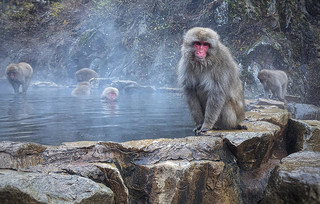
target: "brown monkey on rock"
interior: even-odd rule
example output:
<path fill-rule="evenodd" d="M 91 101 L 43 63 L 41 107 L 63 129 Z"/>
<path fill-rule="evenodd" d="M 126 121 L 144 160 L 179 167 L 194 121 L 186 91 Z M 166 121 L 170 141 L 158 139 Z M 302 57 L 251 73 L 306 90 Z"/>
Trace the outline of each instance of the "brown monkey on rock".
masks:
<path fill-rule="evenodd" d="M 216 32 L 208 28 L 196 27 L 189 30 L 185 35 L 181 51 L 181 58 L 178 67 L 178 82 L 183 89 L 186 100 L 196 126 L 194 130 L 197 135 L 212 129 L 221 129 L 225 130 L 234 129 L 248 129 L 240 124 L 243 120 L 245 115 L 244 106 L 244 101 L 242 84 L 238 72 L 238 67 L 231 54 L 228 48 L 219 41 L 219 36 Z"/>
<path fill-rule="evenodd" d="M 93 78 L 98 78 L 99 76 L 94 70 L 87 68 L 83 68 L 81 69 L 74 73 L 76 74 L 75 75 L 78 83 L 79 82 L 88 81 Z"/>
<path fill-rule="evenodd" d="M 33 70 L 31 66 L 27 63 L 23 62 L 16 64 L 11 64 L 6 67 L 6 76 L 8 80 L 11 84 L 13 88 L 15 93 L 18 94 L 19 92 L 20 84 L 22 87 L 22 93 L 25 94 L 26 94 L 28 88 L 30 83 L 31 78 L 33 74 Z"/>
<path fill-rule="evenodd" d="M 264 88 L 264 97 L 268 99 L 270 97 L 268 96 L 270 91 L 272 92 L 272 98 L 275 98 L 284 101 L 287 88 L 288 80 L 287 76 L 285 72 L 280 70 L 270 70 L 262 69 L 258 74 L 258 78 L 262 84 Z"/>

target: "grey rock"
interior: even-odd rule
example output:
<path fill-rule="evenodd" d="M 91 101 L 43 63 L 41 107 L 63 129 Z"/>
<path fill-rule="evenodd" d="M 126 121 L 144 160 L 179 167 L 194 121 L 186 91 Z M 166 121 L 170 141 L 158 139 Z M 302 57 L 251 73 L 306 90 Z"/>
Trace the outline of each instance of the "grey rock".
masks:
<path fill-rule="evenodd" d="M 263 163 L 267 162 L 271 155 L 272 149 L 274 147 L 275 143 L 277 137 L 280 132 L 280 127 L 267 122 L 259 121 L 261 122 L 256 122 L 259 127 L 264 127 L 264 130 L 257 131 L 253 131 L 252 129 L 247 132 L 243 132 L 236 134 L 229 133 L 224 135 L 224 138 L 231 151 L 237 158 L 237 163 L 241 169 L 248 170 L 252 170 L 260 167 Z"/>
<path fill-rule="evenodd" d="M 37 88 L 55 88 L 59 87 L 56 83 L 52 82 L 44 81 L 37 81 L 33 83 L 32 82 L 32 87 Z"/>
<path fill-rule="evenodd" d="M 314 105 L 310 104 L 302 104 L 298 103 L 294 105 L 294 113 L 295 119 L 304 120 L 320 120 L 320 108 Z"/>
<path fill-rule="evenodd" d="M 128 204 L 129 202 L 129 193 L 128 189 L 125 184 L 119 171 L 116 167 L 116 166 L 112 164 L 98 163 L 82 163 L 78 164 L 70 164 L 62 167 L 61 170 L 62 171 L 68 174 L 75 175 L 79 175 L 79 176 L 88 178 L 96 182 L 104 184 L 110 188 L 116 196 L 114 197 L 115 203 Z"/>
<path fill-rule="evenodd" d="M 106 87 L 110 86 L 111 82 L 112 84 L 112 79 L 108 78 L 91 78 L 93 79 L 89 79 L 91 80 L 89 81 L 92 87 L 93 88 L 97 88 L 102 89 Z"/>
<path fill-rule="evenodd" d="M 304 203 L 313 204 L 320 203 L 320 153 L 318 152 L 303 151 L 296 153 L 292 154 L 282 160 L 281 164 L 274 170 L 268 183 L 265 194 L 265 197 L 262 202 L 263 204 L 272 203 L 283 204 L 287 203 L 294 204 L 299 204 Z"/>
<path fill-rule="evenodd" d="M 286 141 L 287 139 L 287 149 L 288 153 L 292 153 L 300 151 L 311 151 L 320 152 L 320 121 L 314 120 L 300 120 L 290 119 L 288 125 L 288 131 Z"/>
<path fill-rule="evenodd" d="M 319 187 L 318 177 L 319 173 L 319 121 L 302 121 L 289 119 L 290 113 L 286 110 L 272 104 L 268 105 L 256 105 L 260 102 L 252 101 L 252 109 L 246 113 L 246 118 L 242 125 L 246 125 L 248 130 L 214 130 L 206 132 L 204 136 L 191 136 L 183 138 L 140 140 L 121 143 L 105 142 L 93 142 L 85 141 L 64 143 L 58 146 L 47 146 L 34 143 L 0 142 L 0 171 L 8 172 L 4 169 L 18 170 L 17 175 L 23 175 L 21 180 L 23 186 L 27 183 L 32 183 L 34 175 L 45 176 L 49 176 L 57 180 L 54 186 L 62 186 L 66 184 L 56 179 L 60 176 L 75 176 L 88 182 L 92 182 L 93 186 L 102 184 L 110 188 L 114 195 L 114 203 L 210 203 L 214 200 L 218 203 L 256 203 L 262 201 L 266 203 L 295 203 L 288 197 L 298 195 L 297 200 L 303 202 L 318 203 Z M 47 202 L 22 190 L 14 190 L 10 188 L 0 195 L 19 197 L 31 202 Z M 283 143 L 295 141 L 293 146 L 299 153 L 287 155 Z M 0 185 L 6 186 L 9 181 L 0 178 Z M 46 195 L 48 191 L 44 188 L 39 190 L 38 194 Z M 84 186 L 77 186 L 76 192 L 83 192 Z"/>
<path fill-rule="evenodd" d="M 151 86 L 127 86 L 123 89 L 127 92 L 134 93 L 152 93 L 156 91 L 155 87 Z"/>
<path fill-rule="evenodd" d="M 124 89 L 126 87 L 134 86 L 138 86 L 138 83 L 134 81 L 128 80 L 114 80 L 116 81 L 112 81 L 111 86 L 115 87 L 119 89 Z"/>
<path fill-rule="evenodd" d="M 53 203 L 57 204 L 62 203 L 66 204 L 69 203 L 101 203 L 110 204 L 114 203 L 114 196 L 112 191 L 107 187 L 101 184 L 96 183 L 88 179 L 82 177 L 71 175 L 48 174 L 38 173 L 28 173 L 5 170 L 0 170 L 0 197 L 1 203 Z"/>

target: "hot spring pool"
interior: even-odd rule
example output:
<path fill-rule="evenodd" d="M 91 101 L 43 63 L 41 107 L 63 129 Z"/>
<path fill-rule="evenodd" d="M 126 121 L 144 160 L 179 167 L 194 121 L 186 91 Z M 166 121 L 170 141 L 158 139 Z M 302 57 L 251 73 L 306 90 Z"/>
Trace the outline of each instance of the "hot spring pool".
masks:
<path fill-rule="evenodd" d="M 34 88 L 30 87 L 26 96 L 20 95 L 14 95 L 12 87 L 0 90 L 0 141 L 5 141 L 34 142 L 46 145 L 58 145 L 63 142 L 78 141 L 106 141 L 121 142 L 133 140 L 164 138 L 176 138 L 194 135 L 192 131 L 194 126 L 186 104 L 181 93 L 121 93 L 118 102 L 110 103 L 103 102 L 99 97 L 98 91 L 88 98 L 79 98 L 71 96 L 72 88 Z"/>

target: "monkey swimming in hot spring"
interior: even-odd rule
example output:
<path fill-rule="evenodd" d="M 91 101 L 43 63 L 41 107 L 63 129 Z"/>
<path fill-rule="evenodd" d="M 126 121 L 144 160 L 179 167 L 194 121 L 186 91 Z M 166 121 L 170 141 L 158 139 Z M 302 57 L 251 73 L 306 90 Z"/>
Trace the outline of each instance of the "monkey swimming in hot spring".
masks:
<path fill-rule="evenodd" d="M 196 27 L 189 30 L 185 35 L 181 50 L 181 58 L 178 65 L 178 81 L 183 90 L 190 112 L 196 126 L 194 130 L 197 136 L 209 130 L 214 129 L 230 130 L 231 129 L 247 129 L 247 127 L 239 124 L 244 120 L 245 114 L 245 108 L 242 83 L 239 77 L 238 71 L 238 67 L 227 47 L 220 42 L 219 35 L 213 30 L 208 28 Z"/>
<path fill-rule="evenodd" d="M 119 96 L 119 90 L 117 88 L 113 87 L 106 87 L 103 91 L 101 95 L 101 97 L 104 101 L 108 102 L 117 101 Z"/>

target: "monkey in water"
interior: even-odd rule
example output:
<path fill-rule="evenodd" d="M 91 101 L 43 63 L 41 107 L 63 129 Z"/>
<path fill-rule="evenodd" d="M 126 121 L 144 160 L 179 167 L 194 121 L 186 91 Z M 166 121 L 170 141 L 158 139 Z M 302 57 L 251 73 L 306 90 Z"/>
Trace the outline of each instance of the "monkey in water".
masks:
<path fill-rule="evenodd" d="M 20 84 L 22 87 L 22 93 L 25 94 L 26 94 L 28 88 L 30 83 L 31 78 L 33 74 L 33 70 L 31 66 L 27 63 L 23 62 L 16 64 L 11 64 L 6 67 L 6 76 L 8 80 L 11 84 L 13 88 L 15 93 L 18 94 L 19 92 Z"/>
<path fill-rule="evenodd" d="M 270 70 L 262 69 L 258 74 L 258 78 L 262 84 L 264 88 L 264 96 L 265 98 L 269 98 L 268 96 L 271 90 L 272 94 L 272 98 L 276 98 L 282 101 L 284 101 L 286 92 L 287 90 L 288 78 L 285 72 L 280 70 Z"/>
<path fill-rule="evenodd" d="M 106 101 L 116 101 L 118 99 L 119 95 L 119 90 L 117 88 L 113 87 L 106 87 L 102 93 L 101 95 L 102 96 L 100 97 Z"/>
<path fill-rule="evenodd" d="M 81 97 L 82 96 L 89 96 L 91 93 L 91 86 L 89 82 L 85 81 L 84 82 L 80 82 L 77 86 L 72 92 L 72 95 L 75 96 Z"/>
<path fill-rule="evenodd" d="M 98 78 L 99 76 L 94 70 L 87 68 L 81 68 L 83 69 L 78 70 L 75 74 L 77 81 L 78 82 L 88 81 L 93 78 Z"/>
<path fill-rule="evenodd" d="M 181 50 L 181 58 L 178 65 L 178 81 L 183 90 L 187 103 L 196 126 L 194 130 L 197 136 L 211 129 L 221 129 L 225 130 L 234 129 L 247 129 L 247 127 L 239 125 L 245 117 L 244 104 L 243 87 L 238 72 L 238 67 L 231 54 L 228 48 L 221 43 L 219 39 L 219 35 L 212 29 L 200 27 L 196 27 L 189 30 L 185 35 Z"/>

